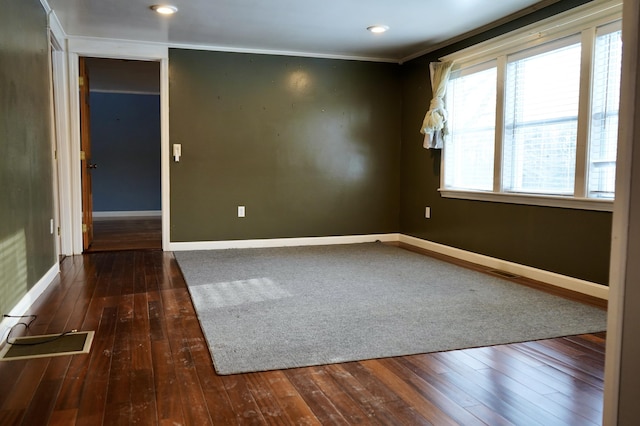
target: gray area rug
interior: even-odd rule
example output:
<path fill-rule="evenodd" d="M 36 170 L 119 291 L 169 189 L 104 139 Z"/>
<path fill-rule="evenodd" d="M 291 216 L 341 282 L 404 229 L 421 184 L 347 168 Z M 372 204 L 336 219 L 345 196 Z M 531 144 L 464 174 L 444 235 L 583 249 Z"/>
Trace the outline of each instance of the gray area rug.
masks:
<path fill-rule="evenodd" d="M 606 311 L 561 298 L 530 288 L 381 243 L 348 245 L 180 252 L 174 253 L 184 275 L 218 374 L 230 374 L 352 361 L 517 342 L 602 331 L 606 330 Z"/>

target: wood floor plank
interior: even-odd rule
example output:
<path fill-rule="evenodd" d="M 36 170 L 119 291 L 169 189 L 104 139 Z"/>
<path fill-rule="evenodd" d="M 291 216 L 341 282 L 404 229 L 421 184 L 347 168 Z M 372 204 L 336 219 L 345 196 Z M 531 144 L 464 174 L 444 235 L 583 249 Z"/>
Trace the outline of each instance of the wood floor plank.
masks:
<path fill-rule="evenodd" d="M 263 377 L 261 373 L 250 373 L 245 375 L 246 379 L 246 384 L 266 423 L 270 425 L 286 425 L 291 423 L 291 420 L 283 410 L 279 403 L 271 391 L 270 387 Z"/>
<path fill-rule="evenodd" d="M 326 370 L 327 366 L 325 366 L 307 368 L 307 372 L 320 391 L 328 398 L 349 424 L 365 424 L 376 425 L 380 424 L 378 420 L 373 417 L 373 414 L 358 404 L 337 384 Z"/>
<path fill-rule="evenodd" d="M 211 418 L 214 424 L 233 424 L 236 420 L 236 413 L 230 401 L 222 379 L 211 370 L 205 371 L 203 366 L 197 365 L 196 367 L 201 377 L 201 384 Z"/>
<path fill-rule="evenodd" d="M 293 424 L 302 425 L 320 425 L 320 423 L 313 413 L 309 406 L 305 403 L 302 397 L 283 373 L 282 371 L 270 371 L 272 372 L 259 373 L 268 384 L 271 391 L 282 409 Z"/>
<path fill-rule="evenodd" d="M 211 424 L 211 418 L 201 386 L 197 370 L 189 348 L 189 334 L 185 336 L 184 321 L 184 313 L 190 311 L 178 302 L 187 290 L 185 289 L 176 289 L 163 292 L 163 304 L 169 319 L 167 323 L 167 332 L 170 343 L 171 352 L 174 362 L 177 383 L 182 404 L 185 422 L 189 424 Z"/>
<path fill-rule="evenodd" d="M 602 421 L 602 402 L 601 400 L 595 403 L 590 403 L 586 402 L 577 395 L 571 396 L 559 392 L 553 394 L 545 395 L 545 398 L 560 406 L 564 407 L 566 414 L 572 413 L 576 422 L 583 422 L 580 424 L 591 424 L 600 425 Z M 547 406 L 547 401 L 541 402 L 541 405 Z"/>
<path fill-rule="evenodd" d="M 581 416 L 577 413 L 569 411 L 552 399 L 546 398 L 546 394 L 540 394 L 534 391 L 525 385 L 494 369 L 487 369 L 485 370 L 479 370 L 478 374 L 492 382 L 499 383 L 500 392 L 506 394 L 508 393 L 510 398 L 521 407 L 523 411 L 527 409 L 529 413 L 537 413 L 537 419 L 544 419 L 545 424 L 566 424 L 578 420 L 585 424 L 587 423 L 586 419 L 580 418 Z"/>
<path fill-rule="evenodd" d="M 0 424 L 9 426 L 20 425 L 22 424 L 22 420 L 25 414 L 25 409 L 19 410 L 10 410 L 0 409 Z"/>
<path fill-rule="evenodd" d="M 21 374 L 29 362 L 25 360 L 15 360 L 17 361 L 5 362 L 0 362 L 0 377 L 4 383 L 10 383 L 15 385 L 23 381 L 25 379 L 20 379 Z M 4 391 L 6 392 L 0 392 L 0 410 L 4 410 L 6 401 L 11 397 L 13 392 Z"/>
<path fill-rule="evenodd" d="M 134 293 L 134 312 L 131 336 L 130 335 L 132 358 L 131 368 L 134 370 L 143 370 L 148 368 L 152 364 L 151 355 L 150 325 L 148 301 L 146 293 Z"/>
<path fill-rule="evenodd" d="M 529 346 L 525 344 L 521 344 L 517 349 L 544 361 L 546 365 L 540 369 L 554 372 L 549 370 L 558 370 L 576 379 L 598 388 L 603 389 L 603 379 L 594 367 L 582 363 L 583 360 L 567 358 L 564 354 L 558 353 L 551 353 L 548 349 L 540 350 L 537 348 Z M 602 374 L 605 372 L 602 369 Z"/>
<path fill-rule="evenodd" d="M 518 426 L 506 419 L 497 412 L 488 408 L 482 404 L 478 404 L 472 406 L 466 407 L 466 410 L 475 415 L 479 419 L 488 425 L 495 426 Z"/>
<path fill-rule="evenodd" d="M 94 230 L 92 243 L 88 252 L 116 251 L 127 250 L 158 250 L 162 248 L 161 217 L 141 217 L 139 218 L 101 218 L 94 220 L 93 224 Z"/>
<path fill-rule="evenodd" d="M 602 388 L 598 386 L 595 387 L 591 384 L 579 379 L 574 373 L 582 376 L 582 372 L 575 372 L 571 369 L 560 362 L 555 360 L 551 357 L 544 355 L 541 360 L 547 362 L 540 362 L 535 369 L 538 375 L 538 379 L 569 398 L 589 404 L 590 406 L 601 407 L 602 403 Z M 521 359 L 534 359 L 535 356 L 541 354 L 527 352 L 523 345 L 513 345 L 508 349 Z"/>
<path fill-rule="evenodd" d="M 24 424 L 33 425 L 44 425 L 49 423 L 49 420 L 54 410 L 55 400 L 61 386 L 63 380 L 59 379 L 57 380 L 45 380 L 41 381 L 33 397 L 30 405 L 25 411 L 25 416 L 22 420 Z"/>
<path fill-rule="evenodd" d="M 105 307 L 103 311 L 93 344 L 94 345 L 89 363 L 89 368 L 90 374 L 86 375 L 85 381 L 78 408 L 77 424 L 86 425 L 102 424 L 106 406 L 106 396 L 108 388 L 108 382 L 115 336 L 115 332 L 117 321 L 117 307 Z"/>
<path fill-rule="evenodd" d="M 22 370 L 17 382 L 11 389 L 1 409 L 13 411 L 20 410 L 26 410 L 32 400 L 34 393 L 43 377 L 50 360 L 46 358 L 40 358 L 27 361 L 27 365 Z"/>
<path fill-rule="evenodd" d="M 172 354 L 168 341 L 164 340 L 152 341 L 152 353 L 154 377 L 154 386 L 156 394 L 156 402 L 157 416 L 159 423 L 167 422 L 168 423 L 184 424 L 184 418 L 179 387 Z"/>
<path fill-rule="evenodd" d="M 68 370 L 71 360 L 71 356 L 63 356 L 51 358 L 41 380 L 40 386 L 38 386 L 31 403 L 27 410 L 27 415 L 33 412 L 38 414 L 40 421 L 35 418 L 29 417 L 25 418 L 25 423 L 30 424 L 46 423 L 45 419 L 50 418 L 54 410 L 56 400 L 60 392 L 61 387 Z"/>
<path fill-rule="evenodd" d="M 49 426 L 63 426 L 74 425 L 76 422 L 77 414 L 77 410 L 73 409 L 65 410 L 55 410 L 55 408 L 49 421 Z"/>
<path fill-rule="evenodd" d="M 268 424 L 253 396 L 247 382 L 248 379 L 246 375 L 232 375 L 222 377 L 222 382 L 236 415 L 236 422 L 239 424 Z"/>
<path fill-rule="evenodd" d="M 105 424 L 125 424 L 130 423 L 131 417 L 131 339 L 129 338 L 133 333 L 132 328 L 134 299 L 133 301 L 133 295 L 126 294 L 121 296 L 117 311 L 118 315 L 115 333 L 115 339 L 111 355 L 111 362 L 106 399 L 106 407 L 104 421 Z M 127 338 L 121 338 L 117 336 L 127 336 Z"/>
<path fill-rule="evenodd" d="M 513 358 L 493 347 L 487 348 L 477 348 L 467 352 L 472 357 L 482 362 L 497 371 L 518 382 L 537 393 L 542 395 L 554 393 L 559 390 L 538 379 L 540 373 L 533 367 L 531 367 Z"/>
<path fill-rule="evenodd" d="M 469 395 L 443 378 L 441 375 L 451 370 L 447 369 L 439 373 L 432 366 L 437 363 L 432 356 L 426 354 L 419 357 L 413 356 L 414 357 L 399 358 L 397 361 L 427 382 L 436 388 L 440 392 L 445 395 L 459 406 L 464 408 L 478 405 L 479 401 Z"/>
<path fill-rule="evenodd" d="M 419 394 L 424 398 L 429 401 L 448 417 L 459 424 L 472 425 L 481 425 L 482 423 L 474 416 L 464 409 L 460 409 L 460 405 L 438 389 L 438 387 L 434 386 L 419 375 L 414 373 L 412 369 L 405 366 L 397 360 L 393 359 L 383 359 L 385 367 L 404 382 L 408 384 Z"/>
<path fill-rule="evenodd" d="M 374 376 L 358 362 L 327 366 L 327 370 L 338 384 L 356 401 L 365 409 L 369 416 L 377 419 L 383 424 L 425 425 L 430 423 L 385 385 Z"/>
<path fill-rule="evenodd" d="M 592 406 L 602 406 L 602 391 L 580 380 L 578 380 L 569 374 L 563 372 L 551 365 L 541 363 L 536 367 L 528 374 L 536 380 L 556 390 L 553 395 L 561 394 L 576 401 L 582 401 L 586 404 Z M 512 348 L 510 352 L 517 356 L 517 360 L 524 360 L 528 356 Z"/>
<path fill-rule="evenodd" d="M 455 386 L 467 393 L 488 408 L 515 424 L 532 424 L 544 425 L 544 419 L 538 419 L 537 413 L 532 412 L 530 405 L 521 406 L 520 400 L 514 400 L 513 396 L 500 387 L 499 383 L 484 379 L 478 375 L 478 371 L 471 369 L 467 366 L 462 366 L 457 369 L 457 360 L 454 358 L 449 358 L 450 352 L 446 353 L 436 353 L 432 355 L 453 368 L 452 371 L 447 373 L 442 374 L 443 378 Z"/>
<path fill-rule="evenodd" d="M 131 424 L 150 425 L 158 423 L 156 401 L 155 386 L 152 368 L 150 363 L 149 368 L 140 368 L 132 370 L 131 375 Z"/>
<path fill-rule="evenodd" d="M 453 419 L 440 410 L 437 406 L 427 399 L 426 399 L 409 384 L 397 376 L 383 364 L 384 360 L 368 360 L 360 363 L 371 371 L 377 377 L 417 411 L 426 419 L 433 424 L 440 425 L 455 425 L 456 423 Z"/>
<path fill-rule="evenodd" d="M 601 424 L 606 332 L 508 345 L 330 365 L 224 376 L 216 373 L 183 277 L 172 253 L 128 250 L 69 256 L 62 261 L 60 277 L 31 308 L 39 320 L 29 332 L 58 332 L 73 328 L 96 331 L 91 354 L 22 361 L 0 362 L 0 383 L 10 391 L 0 393 L 0 425 L 48 424 L 53 425 L 135 424 L 156 425 L 192 424 L 197 425 L 317 425 L 382 424 L 386 425 L 459 424 L 517 425 L 524 424 L 567 425 Z"/>
<path fill-rule="evenodd" d="M 389 413 L 393 423 L 401 423 L 409 425 L 414 425 L 429 424 L 429 422 L 401 398 L 391 389 L 379 380 L 372 374 L 359 362 L 352 362 L 340 365 L 360 382 L 365 389 L 370 393 L 374 401 L 379 401 Z"/>
<path fill-rule="evenodd" d="M 306 369 L 298 368 L 283 371 L 285 375 L 313 412 L 320 423 L 324 425 L 349 425 L 346 419 L 334 405 L 331 401 L 318 387 L 307 372 Z"/>
<path fill-rule="evenodd" d="M 605 340 L 604 338 L 593 335 L 578 335 L 574 336 L 568 336 L 563 339 L 572 342 L 579 346 L 586 347 L 597 353 L 596 356 L 604 354 L 606 349 L 604 344 Z"/>

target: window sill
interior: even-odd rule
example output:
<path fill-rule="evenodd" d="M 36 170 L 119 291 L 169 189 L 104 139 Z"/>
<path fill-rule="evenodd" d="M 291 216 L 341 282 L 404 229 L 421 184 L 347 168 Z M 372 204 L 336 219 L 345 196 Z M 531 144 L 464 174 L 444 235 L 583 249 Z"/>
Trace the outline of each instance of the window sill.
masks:
<path fill-rule="evenodd" d="M 556 196 L 506 193 L 481 192 L 454 190 L 440 188 L 441 197 L 448 198 L 494 202 L 552 207 L 584 210 L 603 211 L 613 212 L 613 200 L 580 198 Z"/>

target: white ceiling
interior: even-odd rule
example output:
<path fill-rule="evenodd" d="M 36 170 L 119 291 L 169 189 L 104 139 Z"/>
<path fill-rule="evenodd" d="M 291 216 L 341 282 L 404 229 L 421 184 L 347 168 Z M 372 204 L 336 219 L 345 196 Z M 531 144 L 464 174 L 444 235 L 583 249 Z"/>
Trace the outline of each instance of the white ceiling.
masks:
<path fill-rule="evenodd" d="M 356 58 L 397 62 L 413 57 L 457 36 L 496 22 L 505 17 L 532 7 L 550 4 L 560 0 L 308 0 L 166 0 L 180 9 L 175 16 L 161 16 L 149 9 L 155 0 L 47 0 L 68 35 L 167 43 L 177 47 L 205 46 L 221 50 L 292 54 L 306 56 Z M 372 34 L 365 29 L 374 24 L 388 25 L 391 29 L 385 34 Z"/>

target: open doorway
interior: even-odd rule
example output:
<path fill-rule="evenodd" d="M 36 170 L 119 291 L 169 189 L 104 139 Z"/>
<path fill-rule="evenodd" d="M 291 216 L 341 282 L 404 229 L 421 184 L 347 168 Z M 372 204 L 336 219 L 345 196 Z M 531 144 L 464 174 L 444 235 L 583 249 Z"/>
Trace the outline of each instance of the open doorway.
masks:
<path fill-rule="evenodd" d="M 83 171 L 82 186 L 84 212 L 90 215 L 83 220 L 85 224 L 84 252 L 136 249 L 162 249 L 161 190 L 160 72 L 159 62 L 95 58 L 80 58 L 85 77 L 82 81 L 88 94 L 81 99 L 83 152 L 86 157 L 82 162 Z"/>

